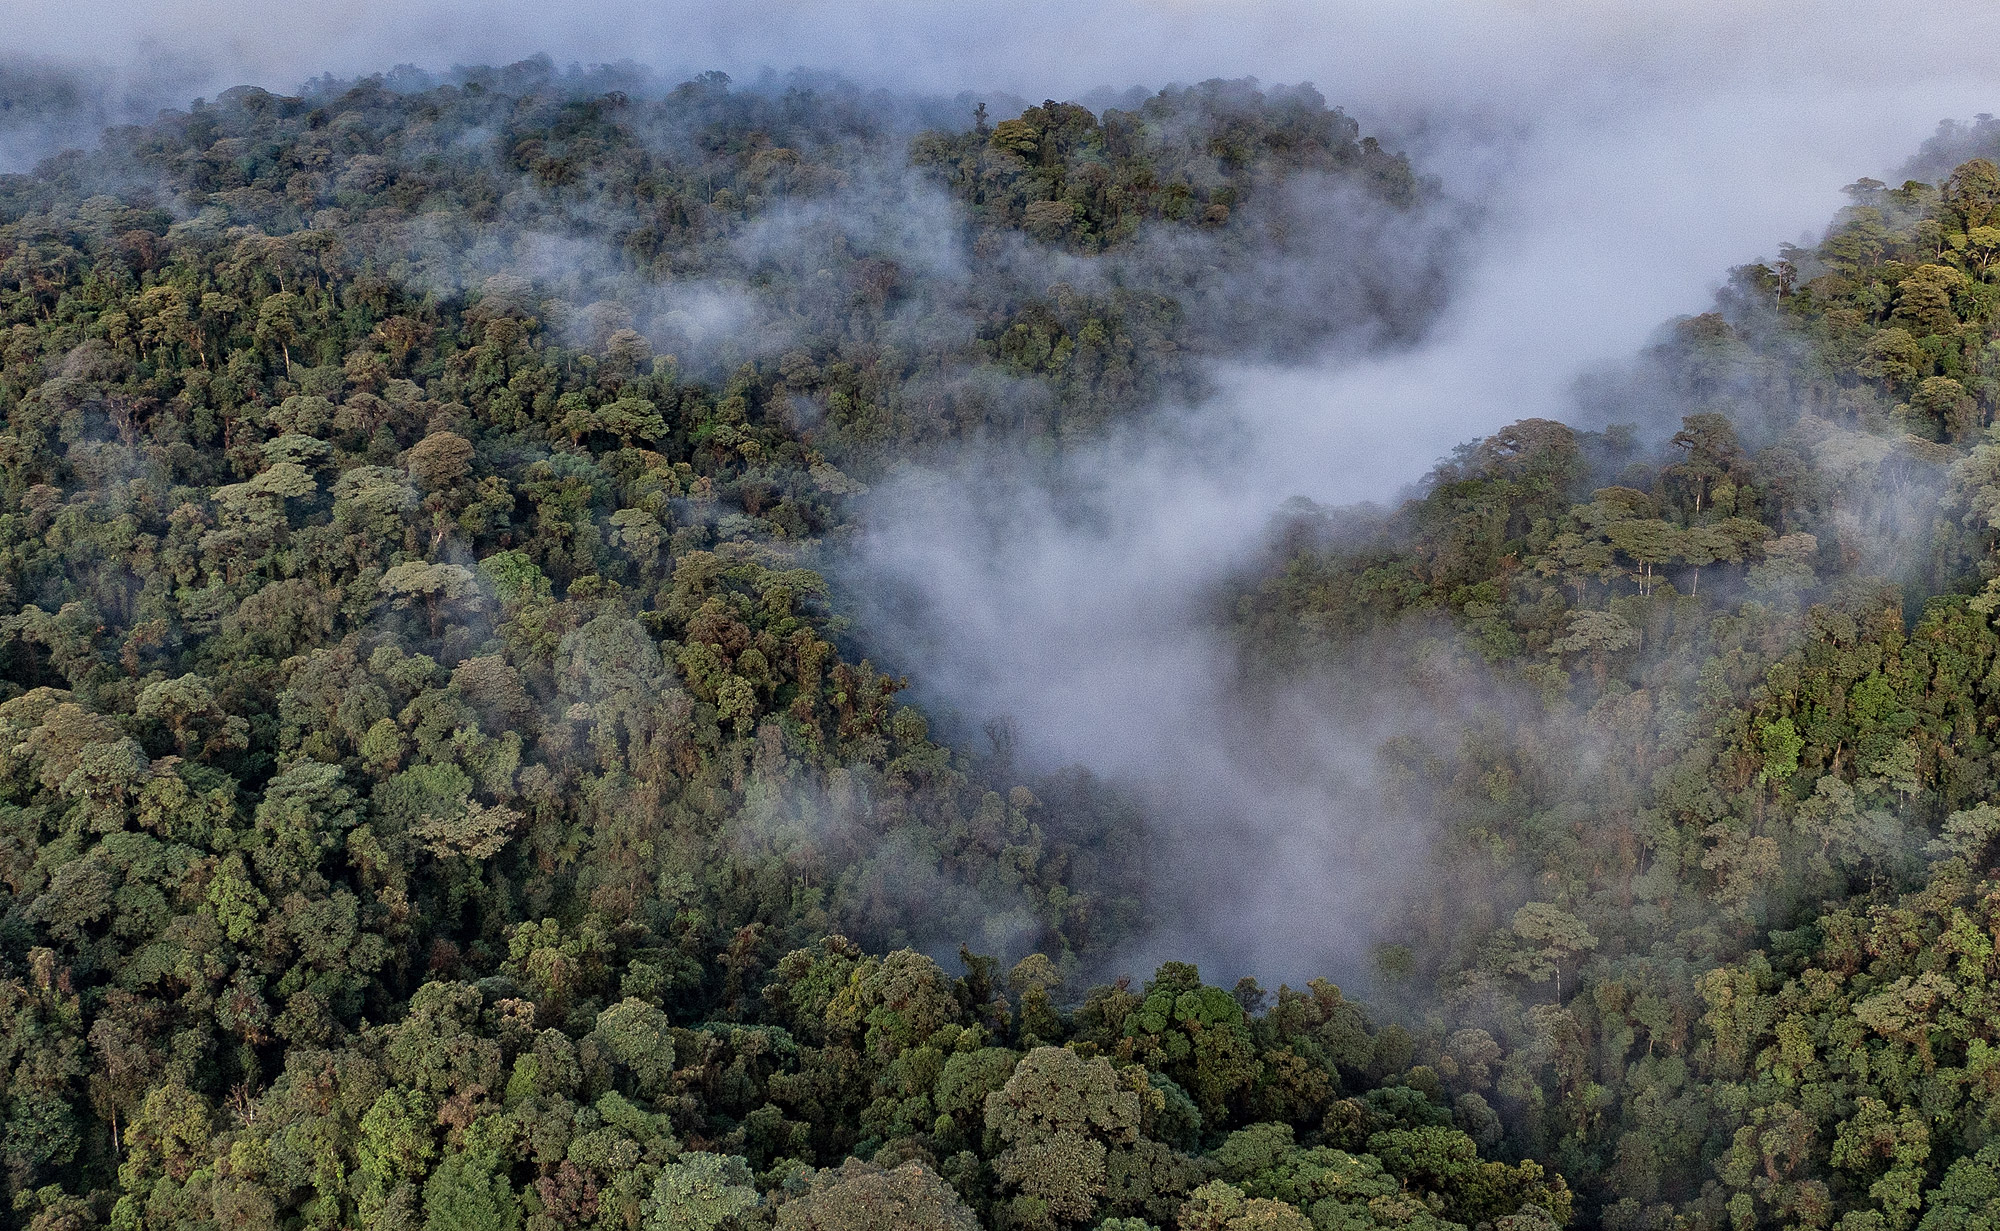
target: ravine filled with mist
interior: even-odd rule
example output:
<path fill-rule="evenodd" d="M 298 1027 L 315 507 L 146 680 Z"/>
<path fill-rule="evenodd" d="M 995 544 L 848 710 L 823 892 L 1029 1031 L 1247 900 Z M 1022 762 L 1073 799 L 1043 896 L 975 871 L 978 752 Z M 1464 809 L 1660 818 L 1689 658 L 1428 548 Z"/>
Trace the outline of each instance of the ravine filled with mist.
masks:
<path fill-rule="evenodd" d="M 470 6 L 86 0 L 14 14 L 0 73 L 0 1228 L 718 1231 L 1976 1231 L 2000 1224 L 2000 126 L 1999 17 L 1970 5 L 1663 6 L 1041 4 L 988 14 L 936 4 Z"/>

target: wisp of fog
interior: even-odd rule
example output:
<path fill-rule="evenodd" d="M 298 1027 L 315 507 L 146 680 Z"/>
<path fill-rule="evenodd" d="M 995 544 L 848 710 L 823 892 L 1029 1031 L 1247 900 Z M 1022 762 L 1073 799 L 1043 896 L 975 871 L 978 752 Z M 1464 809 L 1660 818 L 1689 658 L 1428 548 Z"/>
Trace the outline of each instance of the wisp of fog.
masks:
<path fill-rule="evenodd" d="M 80 125 L 140 114 L 171 83 L 294 85 L 314 73 L 372 71 L 411 58 L 430 68 L 541 53 L 587 63 L 628 60 L 662 75 L 720 67 L 742 76 L 804 64 L 884 87 L 977 97 L 1088 97 L 1091 90 L 1229 75 L 1312 82 L 1442 186 L 1416 219 L 1373 217 L 1359 204 L 1309 215 L 1328 232 L 1303 250 L 1338 267 L 1306 278 L 1279 262 L 1248 271 L 1224 293 L 1264 313 L 1319 312 L 1348 325 L 1318 354 L 1216 364 L 1208 399 L 1159 411 L 1051 458 L 996 444 L 879 483 L 864 507 L 865 532 L 836 569 L 861 610 L 861 639 L 965 733 L 1004 717 L 1033 764 L 1080 764 L 1134 792 L 1147 806 L 1159 874 L 1158 929 L 1119 961 L 1135 969 L 1160 952 L 1201 957 L 1212 979 L 1355 970 L 1375 919 L 1423 870 L 1424 822 L 1384 803 L 1373 752 L 1386 735 L 1422 729 L 1424 715 L 1401 682 L 1363 672 L 1244 697 L 1216 587 L 1259 554 L 1277 512 L 1296 496 L 1331 505 L 1395 498 L 1456 444 L 1528 416 L 1576 420 L 1576 379 L 1636 352 L 1667 318 L 1700 311 L 1725 271 L 1799 237 L 1835 210 L 1843 183 L 1889 169 L 1941 119 L 1990 108 L 2000 72 L 1940 79 L 1890 52 L 1922 18 L 1881 6 L 1829 4 L 1778 13 L 1717 4 L 1416 4 L 1025 3 L 999 13 L 944 4 L 702 6 L 577 3 L 556 20 L 544 6 L 345 2 L 303 13 L 251 0 L 204 0 L 168 9 L 84 0 L 13 15 L 18 48 L 96 74 L 84 96 L 57 90 L 0 147 L 14 162 L 73 138 Z M 716 290 L 663 287 L 653 306 L 698 348 L 719 331 L 764 329 L 754 310 Z M 1418 338 L 1390 338 L 1327 297 L 1415 296 L 1440 268 L 1449 294 Z M 1933 5 L 1968 44 L 2000 34 L 2000 17 L 1970 5 Z M 899 241 L 950 267 L 942 226 Z M 745 239 L 783 250 L 789 233 L 768 228 Z"/>
<path fill-rule="evenodd" d="M 1426 125 L 1418 162 L 1458 197 L 1433 215 L 1440 229 L 1479 219 L 1454 240 L 1450 300 L 1428 335 L 1414 347 L 1340 347 L 1317 363 L 1220 366 L 1217 396 L 1066 456 L 1053 465 L 1011 457 L 913 474 L 878 495 L 858 567 L 862 593 L 894 595 L 869 621 L 879 643 L 941 709 L 974 702 L 1006 716 L 1033 757 L 1081 761 L 1140 793 L 1153 818 L 1161 926 L 1126 964 L 1140 970 L 1163 953 L 1201 954 L 1216 975 L 1359 974 L 1372 926 L 1425 871 L 1425 821 L 1390 806 L 1376 777 L 1374 751 L 1387 734 L 1428 731 L 1426 708 L 1406 682 L 1353 668 L 1336 680 L 1301 681 L 1281 696 L 1242 697 L 1215 587 L 1254 557 L 1282 505 L 1300 495 L 1328 505 L 1394 498 L 1454 445 L 1530 416 L 1579 421 L 1572 391 L 1578 377 L 1636 353 L 1669 317 L 1701 311 L 1725 270 L 1769 252 L 1837 209 L 1841 184 L 1888 169 L 1940 115 L 1976 109 L 1973 93 L 1941 82 L 1913 89 L 1830 89 L 1817 79 L 1713 81 L 1697 98 L 1673 81 L 1619 81 L 1620 63 L 1600 63 L 1565 104 L 1513 113 L 1504 129 Z"/>

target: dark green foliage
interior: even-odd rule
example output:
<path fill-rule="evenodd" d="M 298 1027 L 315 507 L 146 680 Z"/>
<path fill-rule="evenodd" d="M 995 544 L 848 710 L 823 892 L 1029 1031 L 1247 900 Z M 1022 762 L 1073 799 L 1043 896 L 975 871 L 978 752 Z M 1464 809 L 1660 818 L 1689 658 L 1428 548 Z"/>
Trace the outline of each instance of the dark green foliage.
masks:
<path fill-rule="evenodd" d="M 1626 431 L 1592 435 L 1533 420 L 1463 449 L 1436 471 L 1422 496 L 1357 534 L 1314 509 L 1289 527 L 1279 563 L 1244 586 L 1237 609 L 1247 660 L 1274 678 L 1316 665 L 1390 672 L 1453 696 L 1461 714 L 1436 745 L 1415 739 L 1384 749 L 1405 801 L 1437 822 L 1438 887 L 1392 925 L 1399 1000 L 1433 1032 L 1418 1054 L 1445 1096 L 1404 1111 L 1395 1088 L 1337 1102 L 1328 1112 L 1329 1145 L 1369 1151 L 1412 1192 L 1451 1175 L 1445 1216 L 1476 1222 L 1487 1192 L 1519 1207 L 1533 1178 L 1474 1158 L 1475 1139 L 1558 1166 L 1608 1228 L 1959 1225 L 1987 1200 L 1973 1184 L 2000 1113 L 1982 1073 L 1996 1017 L 1983 998 L 1993 977 L 1995 751 L 2000 478 L 1991 437 L 1994 298 L 1980 228 L 1991 214 L 1992 164 L 1970 161 L 1930 185 L 1863 182 L 1822 244 L 1739 272 L 1714 313 L 1678 323 L 1631 377 L 1588 389 L 1608 413 L 1673 406 L 1682 427 L 1653 452 Z"/>
<path fill-rule="evenodd" d="M 1674 412 L 1659 441 L 1529 419 L 1457 451 L 1411 502 L 1381 515 L 1301 509 L 1229 598 L 1251 683 L 1366 662 L 1452 715 L 1444 738 L 1400 737 L 1381 748 L 1387 810 L 1433 822 L 1432 866 L 1380 931 L 1384 1025 L 1332 985 L 1209 987 L 1187 963 L 1084 991 L 1079 974 L 1147 921 L 1135 809 L 1079 772 L 1023 781 L 1010 759 L 951 748 L 854 647 L 824 565 L 866 483 L 930 452 L 989 437 L 1050 451 L 1201 385 L 1195 355 L 1304 348 L 1344 323 L 1304 308 L 1271 327 L 1240 276 L 1254 260 L 1310 266 L 1308 199 L 1366 221 L 1423 202 L 1427 187 L 1311 90 L 1210 81 L 1097 114 L 1067 102 L 931 128 L 838 86 L 739 91 L 714 74 L 653 97 L 531 63 L 433 81 L 322 83 L 296 99 L 245 88 L 0 182 L 0 1104 L 7 1226 L 532 1228 L 1482 1228 L 1973 1228 L 1994 1220 L 2000 831 L 2000 444 L 1993 443 L 2000 193 L 1992 124 L 1943 131 L 1901 189 L 1866 180 L 1821 243 L 1736 272 L 1713 312 L 1676 323 L 1634 369 L 1583 390 L 1600 422 Z M 1359 296 L 1387 337 L 1420 328 L 1438 288 Z M 929 227 L 963 252 L 942 263 L 895 236 Z"/>
<path fill-rule="evenodd" d="M 1409 171 L 1311 93 L 1210 84 L 1108 118 L 1054 104 L 1008 124 L 1045 133 L 1050 181 L 934 188 L 901 187 L 911 150 L 987 149 L 989 132 L 911 134 L 899 112 L 839 88 L 738 92 L 713 75 L 654 98 L 597 89 L 532 63 L 429 83 L 322 83 L 298 99 L 243 88 L 0 184 L 0 939 L 6 1225 L 528 1227 L 971 1225 L 974 1215 L 1073 1224 L 1111 1206 L 1169 1220 L 1205 1175 L 1200 1148 L 1249 1116 L 1280 1117 L 1308 1132 L 1342 1078 L 1330 1058 L 1261 1038 L 1236 1001 L 1180 966 L 1162 975 L 1187 1003 L 1152 1042 L 1114 1022 L 1100 1053 L 1059 1049 L 1079 1028 L 1060 1001 L 1081 963 L 1141 922 L 1127 809 L 1075 775 L 1033 782 L 937 742 L 896 681 L 854 656 L 820 562 L 867 478 L 928 447 L 993 433 L 1046 445 L 1197 386 L 1184 356 L 1224 344 L 1219 318 L 1193 319 L 1166 288 L 1210 294 L 1269 237 L 1229 213 L 1309 173 L 1391 211 L 1416 201 Z M 1033 948 L 1000 986 L 986 957 L 954 979 L 907 941 Z M 1044 240 L 1095 253 L 1120 275 L 1085 293 L 1036 273 Z M 902 208 L 970 253 L 970 269 L 942 272 L 893 239 Z M 1205 236 L 1191 266 L 1155 268 L 1148 227 Z M 1077 231 L 1032 207 L 1083 191 Z M 564 269 L 534 245 L 613 255 Z M 751 313 L 718 331 L 696 319 L 712 304 Z M 658 293 L 688 284 L 710 297 L 658 308 Z"/>

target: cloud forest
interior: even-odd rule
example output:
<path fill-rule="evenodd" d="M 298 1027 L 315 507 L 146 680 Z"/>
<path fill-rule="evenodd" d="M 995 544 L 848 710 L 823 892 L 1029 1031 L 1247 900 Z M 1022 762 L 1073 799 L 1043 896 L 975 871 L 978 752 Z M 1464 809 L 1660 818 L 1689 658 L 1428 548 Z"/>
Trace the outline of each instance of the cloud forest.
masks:
<path fill-rule="evenodd" d="M 866 85 L 832 73 L 668 76 L 535 58 L 498 66 L 326 76 L 129 111 L 104 82 L 39 60 L 1 61 L 0 432 L 0 1228 L 930 1231 L 1981 1231 L 2000 1221 L 2000 120 L 1949 118 L 1882 167 L 1859 153 L 1825 216 L 1709 272 L 1703 302 L 1498 421 L 1416 410 L 1399 375 L 1443 365 L 1470 301 L 1517 320 L 1560 311 L 1531 277 L 1498 299 L 1478 275 L 1500 202 L 1489 168 L 1317 86 L 1227 76 L 1050 99 Z M 1364 433 L 1336 435 L 1295 374 L 1329 375 Z"/>

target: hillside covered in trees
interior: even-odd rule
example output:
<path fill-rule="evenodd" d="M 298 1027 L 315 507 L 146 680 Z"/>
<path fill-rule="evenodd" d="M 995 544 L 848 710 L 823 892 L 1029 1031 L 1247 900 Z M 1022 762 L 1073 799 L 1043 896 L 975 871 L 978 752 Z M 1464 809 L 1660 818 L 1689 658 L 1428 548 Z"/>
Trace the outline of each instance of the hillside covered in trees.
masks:
<path fill-rule="evenodd" d="M 876 483 L 910 462 L 999 443 L 1049 455 L 1203 394 L 1210 360 L 1414 340 L 1452 289 L 1447 194 L 1310 89 L 1215 81 L 1092 109 L 1051 101 L 1008 116 L 807 80 L 745 90 L 714 74 L 665 91 L 528 64 L 229 93 L 0 181 L 0 1225 L 46 1230 L 254 1227 L 1287 1231 L 1785 1227 L 1941 1231 L 2000 1225 L 2000 631 L 2000 270 L 2000 126 L 1945 127 L 1898 189 L 1864 179 L 1821 243 L 1736 272 L 1717 305 L 1582 394 L 1593 432 L 1533 419 L 1463 447 L 1394 511 L 1298 510 L 1218 599 L 1244 682 L 1344 679 L 1356 663 L 1478 702 L 1449 739 L 1383 745 L 1399 808 L 1435 829 L 1431 867 L 1381 925 L 1368 1004 L 1330 984 L 1211 987 L 1185 962 L 1118 979 L 1106 964 L 1159 920 L 1145 814 L 1117 784 L 937 740 L 825 579 Z"/>

